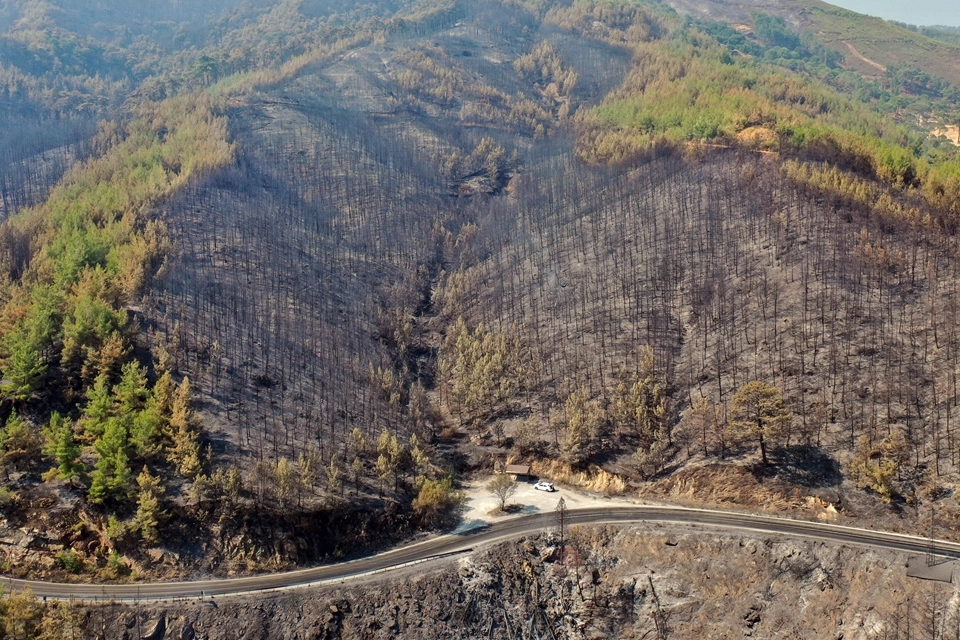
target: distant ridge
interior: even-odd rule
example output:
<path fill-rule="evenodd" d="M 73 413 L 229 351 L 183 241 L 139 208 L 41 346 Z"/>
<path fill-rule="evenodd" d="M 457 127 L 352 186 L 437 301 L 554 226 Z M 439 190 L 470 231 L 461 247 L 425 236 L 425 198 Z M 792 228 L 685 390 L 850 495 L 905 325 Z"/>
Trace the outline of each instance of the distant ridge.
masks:
<path fill-rule="evenodd" d="M 781 16 L 794 27 L 816 36 L 825 44 L 845 56 L 844 66 L 867 76 L 875 76 L 878 71 L 877 65 L 887 68 L 905 66 L 916 68 L 960 86 L 960 46 L 924 35 L 921 29 L 914 30 L 905 25 L 862 14 L 817 0 L 785 0 L 781 2 L 770 0 L 667 0 L 667 4 L 682 14 L 698 19 L 735 23 L 751 22 L 751 14 L 756 11 Z M 860 57 L 851 54 L 850 45 L 858 52 Z M 956 31 L 956 27 L 944 27 L 945 31 Z"/>

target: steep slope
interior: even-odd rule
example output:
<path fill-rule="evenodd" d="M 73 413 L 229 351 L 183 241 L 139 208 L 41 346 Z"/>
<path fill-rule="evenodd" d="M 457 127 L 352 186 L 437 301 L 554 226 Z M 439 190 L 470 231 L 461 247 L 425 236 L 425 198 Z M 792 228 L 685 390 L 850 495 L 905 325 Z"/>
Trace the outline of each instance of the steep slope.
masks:
<path fill-rule="evenodd" d="M 110 300 L 112 323 L 89 332 L 88 343 L 67 364 L 59 323 L 51 325 L 44 351 L 22 366 L 12 401 L 35 421 L 55 424 L 73 458 L 61 464 L 62 484 L 39 484 L 42 467 L 32 455 L 18 457 L 16 525 L 28 524 L 38 513 L 20 507 L 41 496 L 65 507 L 40 546 L 59 540 L 77 541 L 78 566 L 106 571 L 109 554 L 122 554 L 137 571 L 167 571 L 143 548 L 169 538 L 184 567 L 243 570 L 337 556 L 436 523 L 446 506 L 432 502 L 411 511 L 414 497 L 431 490 L 452 503 L 456 495 L 433 441 L 443 427 L 426 393 L 435 380 L 434 330 L 419 318 L 431 310 L 431 290 L 460 228 L 470 229 L 490 198 L 505 198 L 523 155 L 586 102 L 596 102 L 621 79 L 629 56 L 618 48 L 540 27 L 535 17 L 519 8 L 499 9 L 492 5 L 425 10 L 371 41 L 362 36 L 303 57 L 275 74 L 251 74 L 194 98 L 229 127 L 233 163 L 220 162 L 133 207 L 164 222 L 138 221 L 162 237 L 136 284 Z M 155 118 L 115 132 L 121 147 L 145 126 L 159 144 L 175 145 L 182 131 Z M 47 386 L 62 379 L 70 384 L 62 418 L 48 415 Z M 26 251 L 10 252 L 11 274 L 21 270 L 38 250 L 28 244 Z M 80 264 L 80 275 L 113 264 L 112 252 Z M 95 199 L 76 227 L 99 227 Z M 31 228 L 20 215 L 7 224 L 25 239 Z M 140 492 L 133 491 L 131 466 L 145 469 Z M 121 390 L 140 387 L 131 402 L 119 401 Z M 22 554 L 14 554 L 18 571 L 33 571 Z M 88 520 L 81 532 L 69 532 L 74 517 Z M 10 350 L 5 372 L 20 372 Z M 173 379 L 180 381 L 172 404 L 167 394 Z M 99 478 L 108 478 L 106 495 L 99 494 Z M 34 438 L 52 440 L 53 426 Z M 146 413 L 158 411 L 158 423 L 147 422 Z M 143 503 L 155 509 L 145 521 Z M 42 572 L 59 570 L 48 561 Z"/>
<path fill-rule="evenodd" d="M 899 490 L 908 495 L 955 480 L 952 317 L 956 268 L 952 199 L 920 185 L 934 174 L 905 183 L 887 169 L 924 162 L 901 147 L 902 133 L 874 112 L 849 102 L 804 75 L 753 77 L 753 63 L 718 60 L 703 40 L 695 50 L 668 41 L 674 18 L 657 11 L 635 10 L 629 17 L 580 7 L 553 18 L 579 32 L 608 40 L 638 38 L 639 61 L 622 88 L 582 118 L 581 154 L 590 160 L 627 162 L 615 173 L 589 170 L 565 156 L 532 155 L 510 199 L 492 201 L 475 237 L 437 289 L 440 315 L 451 323 L 463 314 L 467 328 L 455 325 L 442 350 L 449 412 L 461 423 L 508 433 L 521 451 L 547 448 L 576 466 L 597 460 L 646 477 L 694 454 L 722 456 L 757 448 L 757 433 L 736 433 L 737 391 L 752 379 L 778 386 L 794 416 L 779 437 L 781 460 L 798 462 L 824 454 L 846 464 L 849 475 L 889 496 Z M 495 363 L 496 351 L 474 358 L 486 338 L 485 332 L 515 332 L 532 353 L 529 366 L 515 373 L 518 393 L 505 393 L 476 372 Z M 744 136 L 751 128 L 769 133 L 769 147 Z M 788 146 L 782 135 L 796 136 L 806 118 L 817 134 L 801 134 Z M 949 160 L 930 171 L 953 171 Z M 868 151 L 874 143 L 891 151 Z"/>
<path fill-rule="evenodd" d="M 430 33 L 430 40 L 402 39 L 354 51 L 299 75 L 276 91 L 251 96 L 229 111 L 242 160 L 237 168 L 195 186 L 168 207 L 174 236 L 183 242 L 179 268 L 172 271 L 154 303 L 165 333 L 178 324 L 184 364 L 199 374 L 192 378 L 221 403 L 207 414 L 212 424 L 221 421 L 247 433 L 239 451 L 293 458 L 312 441 L 326 458 L 343 444 L 345 434 L 359 426 L 371 444 L 387 426 L 407 434 L 405 406 L 390 406 L 390 393 L 399 392 L 405 405 L 412 382 L 431 384 L 429 371 L 417 371 L 429 358 L 415 318 L 429 302 L 431 281 L 440 271 L 445 230 L 456 230 L 479 214 L 472 202 L 450 197 L 472 189 L 501 192 L 516 164 L 509 156 L 528 152 L 536 126 L 552 124 L 553 116 L 539 103 L 515 95 L 531 85 L 509 65 L 536 42 L 510 23 L 530 19 L 519 12 L 485 25 L 481 11 L 454 28 Z M 446 76 L 435 88 L 456 87 L 454 99 L 430 94 L 428 70 L 438 59 Z M 397 389 L 372 389 L 371 368 L 397 372 Z M 603 46 L 571 42 L 584 66 L 604 56 Z M 590 76 L 602 95 L 614 70 Z M 484 164 L 498 147 L 501 166 L 492 174 Z M 501 141 L 480 157 L 474 153 L 484 138 Z M 404 79 L 417 74 L 420 85 L 403 89 Z"/>
<path fill-rule="evenodd" d="M 159 96 L 199 85 L 209 89 L 138 109 L 138 119 L 101 126 L 86 152 L 93 156 L 38 208 L 21 210 L 2 228 L 7 297 L 3 328 L 4 462 L 11 471 L 9 522 L 28 529 L 54 504 L 55 526 L 35 544 L 47 552 L 43 571 L 120 576 L 125 572 L 246 571 L 342 556 L 442 522 L 456 502 L 455 475 L 508 458 L 523 458 L 564 479 L 619 473 L 608 485 L 705 478 L 774 476 L 805 491 L 863 486 L 894 515 L 932 504 L 951 522 L 956 510 L 947 498 L 958 481 L 956 427 L 958 166 L 955 153 L 884 114 L 894 96 L 846 95 L 836 58 L 770 15 L 752 37 L 718 24 L 692 23 L 660 3 L 487 2 L 383 3 L 343 18 L 327 3 L 288 3 L 226 15 L 220 43 L 163 59 L 172 71 L 148 76 Z M 292 30 L 257 61 L 223 58 L 222 43 L 264 42 Z M 750 382 L 776 410 L 751 423 L 745 416 Z M 200 122 L 216 154 L 186 153 Z M 58 544 L 72 549 L 56 562 L 49 552 Z M 10 549 L 18 570 L 34 570 Z M 41 197 L 22 186 L 24 201 Z"/>

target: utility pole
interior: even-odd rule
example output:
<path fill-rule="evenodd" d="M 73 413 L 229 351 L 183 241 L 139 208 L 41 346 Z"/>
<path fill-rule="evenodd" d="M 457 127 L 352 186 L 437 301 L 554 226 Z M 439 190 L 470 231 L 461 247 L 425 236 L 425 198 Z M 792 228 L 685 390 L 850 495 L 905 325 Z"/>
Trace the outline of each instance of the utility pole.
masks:
<path fill-rule="evenodd" d="M 567 510 L 564 498 L 562 496 L 558 502 L 555 510 L 558 524 L 560 538 L 561 562 L 564 560 L 565 550 L 564 544 Z"/>
<path fill-rule="evenodd" d="M 937 560 L 936 546 L 935 529 L 935 506 L 931 501 L 930 521 L 930 525 L 928 537 L 927 562 L 928 567 L 933 566 L 938 563 Z"/>
<path fill-rule="evenodd" d="M 666 613 L 662 609 L 659 597 L 656 591 L 651 577 L 648 574 L 648 581 L 655 606 L 655 610 L 652 615 L 657 635 L 657 640 L 666 640 L 668 636 L 667 619 Z"/>

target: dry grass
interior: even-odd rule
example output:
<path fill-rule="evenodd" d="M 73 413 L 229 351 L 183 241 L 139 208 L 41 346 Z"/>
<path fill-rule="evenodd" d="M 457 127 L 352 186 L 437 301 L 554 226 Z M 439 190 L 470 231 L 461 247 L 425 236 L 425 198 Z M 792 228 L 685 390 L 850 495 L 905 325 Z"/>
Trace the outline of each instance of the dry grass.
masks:
<path fill-rule="evenodd" d="M 795 488 L 785 485 L 779 481 L 759 478 L 747 467 L 731 464 L 725 465 L 717 463 L 683 469 L 640 490 L 642 496 L 665 498 L 689 504 L 717 506 L 738 506 L 768 512 L 782 512 L 786 510 L 795 510 L 804 505 L 803 498 Z"/>
<path fill-rule="evenodd" d="M 532 473 L 540 477 L 549 479 L 555 482 L 577 487 L 590 491 L 599 492 L 608 495 L 619 495 L 624 493 L 626 489 L 626 483 L 622 477 L 611 473 L 595 465 L 591 465 L 586 471 L 575 471 L 568 464 L 558 460 L 535 461 L 531 466 Z"/>
<path fill-rule="evenodd" d="M 775 149 L 777 145 L 778 139 L 776 132 L 768 128 L 757 126 L 753 126 L 745 129 L 738 134 L 736 139 L 747 148 L 752 148 Z"/>

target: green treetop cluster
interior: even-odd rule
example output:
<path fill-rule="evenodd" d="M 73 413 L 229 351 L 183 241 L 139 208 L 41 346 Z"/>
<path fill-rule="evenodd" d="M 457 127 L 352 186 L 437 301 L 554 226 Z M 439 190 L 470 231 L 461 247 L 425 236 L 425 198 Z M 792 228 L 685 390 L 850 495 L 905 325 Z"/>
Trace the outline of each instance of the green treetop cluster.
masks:
<path fill-rule="evenodd" d="M 161 265 L 168 249 L 163 222 L 152 217 L 152 208 L 200 171 L 222 165 L 233 160 L 224 119 L 214 115 L 210 97 L 193 95 L 147 107 L 128 126 L 102 125 L 97 143 L 105 150 L 101 156 L 76 167 L 44 204 L 21 212 L 0 226 L 0 288 L 3 304 L 0 314 L 0 398 L 23 414 L 43 423 L 43 452 L 53 465 L 44 477 L 88 484 L 88 499 L 93 503 L 121 504 L 133 498 L 137 465 L 164 463 L 190 478 L 200 472 L 199 425 L 192 411 L 189 379 L 175 384 L 161 354 L 156 354 L 155 382 L 134 355 L 135 326 L 129 309 Z M 23 448 L 22 425 L 15 411 L 5 430 L 4 449 L 8 456 Z"/>

